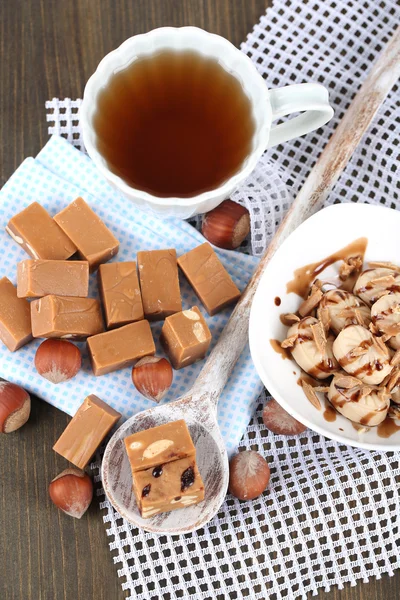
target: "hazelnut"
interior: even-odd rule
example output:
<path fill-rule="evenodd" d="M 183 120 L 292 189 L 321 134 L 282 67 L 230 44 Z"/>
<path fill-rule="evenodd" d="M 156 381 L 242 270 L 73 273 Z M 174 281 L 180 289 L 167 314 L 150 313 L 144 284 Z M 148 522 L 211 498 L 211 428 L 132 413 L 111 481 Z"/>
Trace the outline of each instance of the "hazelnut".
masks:
<path fill-rule="evenodd" d="M 75 518 L 80 519 L 87 510 L 92 500 L 93 494 L 93 486 L 92 481 L 88 475 L 82 470 L 73 467 L 65 470 L 52 480 L 49 486 L 49 494 L 52 501 L 58 508 L 67 514 Z"/>
<path fill-rule="evenodd" d="M 259 496 L 266 488 L 270 479 L 270 470 L 268 465 L 264 458 L 258 453 L 254 451 L 243 451 L 234 456 L 230 462 L 230 469 L 229 492 L 234 496 L 241 500 L 250 500 Z"/>
<path fill-rule="evenodd" d="M 69 380 L 76 376 L 81 367 L 82 359 L 80 349 L 72 343 L 68 341 L 53 339 L 46 339 L 38 348 L 35 357 L 35 366 L 38 373 L 53 384 L 58 384 Z"/>
<path fill-rule="evenodd" d="M 0 432 L 7 433 L 13 432 L 23 426 L 27 421 L 29 417 L 31 408 L 30 395 L 22 388 L 12 383 L 8 382 L 0 381 Z"/>
<path fill-rule="evenodd" d="M 244 207 L 229 199 L 224 201 L 218 206 L 205 215 L 202 226 L 202 232 L 204 236 L 209 242 L 218 247 L 226 249 L 235 249 L 240 245 L 250 232 L 250 220 L 249 211 Z"/>
<path fill-rule="evenodd" d="M 262 416 L 265 427 L 272 432 L 280 435 L 295 436 L 306 431 L 307 427 L 298 421 L 293 417 L 284 409 L 280 405 L 274 398 L 268 401 L 263 410 Z"/>
<path fill-rule="evenodd" d="M 167 359 L 154 356 L 146 356 L 137 362 L 132 371 L 132 379 L 136 388 L 142 395 L 151 400 L 158 402 L 163 398 L 171 386 L 173 378 L 173 372 L 172 367 Z"/>

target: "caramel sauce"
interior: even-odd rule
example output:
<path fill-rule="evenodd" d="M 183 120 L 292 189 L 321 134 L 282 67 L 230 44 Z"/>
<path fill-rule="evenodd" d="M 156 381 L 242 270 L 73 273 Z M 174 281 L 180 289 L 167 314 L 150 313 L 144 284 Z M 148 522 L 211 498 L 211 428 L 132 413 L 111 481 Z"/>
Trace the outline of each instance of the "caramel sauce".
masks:
<path fill-rule="evenodd" d="M 377 359 L 372 363 L 367 362 L 359 367 L 359 368 L 352 372 L 352 376 L 357 377 L 361 374 L 364 374 L 370 376 L 376 371 L 380 371 L 385 367 L 379 359 Z M 352 356 L 351 352 L 350 352 L 340 359 L 340 363 L 343 368 L 349 365 L 358 360 L 359 356 Z M 359 344 L 360 348 L 366 349 L 370 348 L 374 344 L 373 340 L 365 340 Z"/>
<path fill-rule="evenodd" d="M 335 388 L 337 392 L 334 397 L 330 399 L 330 400 L 333 405 L 333 406 L 341 408 L 349 401 L 344 394 L 343 395 L 344 389 L 342 388 L 338 388 L 336 385 Z"/>
<path fill-rule="evenodd" d="M 274 302 L 276 306 L 280 306 L 281 304 L 281 298 L 279 297 L 275 297 Z"/>
<path fill-rule="evenodd" d="M 319 274 L 323 272 L 326 268 L 339 260 L 343 260 L 352 256 L 360 255 L 364 257 L 368 242 L 368 238 L 359 238 L 348 245 L 327 257 L 317 262 L 306 265 L 294 271 L 294 279 L 287 283 L 287 293 L 294 293 L 306 299 L 311 284 Z M 341 288 L 347 290 L 351 277 L 346 282 L 342 282 Z M 352 284 L 351 291 L 354 285 L 351 281 Z"/>
<path fill-rule="evenodd" d="M 341 358 L 340 362 L 342 367 L 349 366 L 347 365 L 351 364 L 360 358 L 351 354 L 349 351 L 345 356 Z M 368 350 L 368 348 L 372 347 L 373 343 L 373 339 L 368 339 L 361 342 L 358 347 L 362 349 Z M 370 367 L 369 363 L 366 364 L 356 371 L 358 373 L 363 372 L 365 367 Z M 351 374 L 355 377 L 355 372 Z"/>
<path fill-rule="evenodd" d="M 351 424 L 353 428 L 354 429 L 358 432 L 360 430 L 361 426 L 360 424 L 356 423 L 351 421 Z"/>
<path fill-rule="evenodd" d="M 275 352 L 276 352 L 281 355 L 282 359 L 284 359 L 291 358 L 291 354 L 289 350 L 290 349 L 282 348 L 281 346 L 281 342 L 278 340 L 274 339 L 270 339 L 270 343 Z"/>
<path fill-rule="evenodd" d="M 335 410 L 332 406 L 328 404 L 325 409 L 324 413 L 323 414 L 324 419 L 329 422 L 333 422 L 335 421 L 337 416 L 337 412 Z"/>
<path fill-rule="evenodd" d="M 342 408 L 346 403 L 351 402 L 358 402 L 360 399 L 362 391 L 361 389 L 357 389 L 350 394 L 348 389 L 342 388 L 336 385 L 335 387 L 337 394 L 331 399 L 331 403 L 336 407 Z"/>
<path fill-rule="evenodd" d="M 388 438 L 392 436 L 396 432 L 400 431 L 400 425 L 397 425 L 395 421 L 389 417 L 386 417 L 386 418 L 382 423 L 377 426 L 377 432 L 379 437 L 384 438 Z"/>
<path fill-rule="evenodd" d="M 328 373 L 332 374 L 331 373 L 334 367 L 333 360 L 328 357 L 328 358 L 323 360 L 310 370 L 309 374 L 312 376 L 317 378 L 320 372 Z"/>
<path fill-rule="evenodd" d="M 373 411 L 369 413 L 368 413 L 363 417 L 360 420 L 360 424 L 365 426 L 368 425 L 369 421 L 377 414 L 375 413 L 377 412 Z"/>

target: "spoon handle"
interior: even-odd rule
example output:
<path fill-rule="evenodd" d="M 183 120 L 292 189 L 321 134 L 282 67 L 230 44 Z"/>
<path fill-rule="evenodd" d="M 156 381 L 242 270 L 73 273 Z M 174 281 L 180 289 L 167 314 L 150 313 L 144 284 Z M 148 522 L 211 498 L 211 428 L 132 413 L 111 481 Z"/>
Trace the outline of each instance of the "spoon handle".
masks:
<path fill-rule="evenodd" d="M 305 220 L 320 209 L 333 186 L 336 182 L 380 106 L 400 75 L 400 28 L 399 26 L 378 58 L 336 129 L 298 194 L 260 261 L 258 267 L 236 306 L 227 324 L 198 377 L 191 392 L 193 400 L 199 401 L 206 397 L 216 407 L 218 399 L 230 376 L 248 340 L 249 317 L 251 306 L 257 286 L 266 267 L 277 249 L 288 236 Z"/>

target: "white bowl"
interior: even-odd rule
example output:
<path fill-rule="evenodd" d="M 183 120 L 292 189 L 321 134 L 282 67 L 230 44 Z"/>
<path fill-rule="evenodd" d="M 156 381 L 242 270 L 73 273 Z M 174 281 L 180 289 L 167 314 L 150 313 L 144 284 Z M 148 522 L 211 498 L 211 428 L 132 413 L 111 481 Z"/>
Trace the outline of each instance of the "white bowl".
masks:
<path fill-rule="evenodd" d="M 400 429 L 387 438 L 379 437 L 377 428 L 372 428 L 362 434 L 356 431 L 360 428 L 338 413 L 334 422 L 328 422 L 323 415 L 325 408 L 319 411 L 309 402 L 297 381 L 302 372 L 293 359 L 285 360 L 271 346 L 270 339 L 284 340 L 287 329 L 280 321 L 279 314 L 297 311 L 302 299 L 294 293 L 286 294 L 286 284 L 291 280 L 296 269 L 320 260 L 361 237 L 369 239 L 364 261 L 389 261 L 400 264 L 400 212 L 391 209 L 363 204 L 339 204 L 325 208 L 311 217 L 295 230 L 276 252 L 266 269 L 259 284 L 252 307 L 250 319 L 250 350 L 257 371 L 268 391 L 291 415 L 311 429 L 327 437 L 352 446 L 375 450 L 393 451 L 400 450 Z M 338 265 L 334 265 L 323 272 L 324 276 L 336 273 Z M 281 306 L 275 306 L 275 297 L 281 298 Z M 320 393 L 322 406 L 329 404 Z"/>

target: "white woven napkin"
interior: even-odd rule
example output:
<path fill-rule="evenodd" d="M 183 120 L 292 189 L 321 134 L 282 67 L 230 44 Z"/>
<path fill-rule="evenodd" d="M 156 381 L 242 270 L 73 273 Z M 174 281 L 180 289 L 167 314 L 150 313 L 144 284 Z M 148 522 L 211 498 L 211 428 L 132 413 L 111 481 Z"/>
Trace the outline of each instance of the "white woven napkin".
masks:
<path fill-rule="evenodd" d="M 346 582 L 366 581 L 400 567 L 399 546 L 399 453 L 380 454 L 344 446 L 309 431 L 295 439 L 274 435 L 263 428 L 259 411 L 247 430 L 241 446 L 261 451 L 270 463 L 272 475 L 269 490 L 254 502 L 242 503 L 229 496 L 215 519 L 208 526 L 194 534 L 173 538 L 152 536 L 129 526 L 106 502 L 102 503 L 109 534 L 113 540 L 109 545 L 124 589 L 132 600 L 193 598 L 202 599 L 294 600 L 336 585 L 341 589 Z M 264 250 L 297 190 L 301 185 L 374 60 L 399 21 L 400 8 L 395 0 L 351 2 L 347 0 L 314 0 L 308 3 L 297 0 L 276 0 L 241 47 L 252 58 L 270 87 L 316 80 L 329 87 L 336 118 L 328 126 L 268 152 L 235 198 L 249 206 L 252 214 L 252 249 L 257 256 Z M 378 203 L 400 209 L 397 169 L 400 111 L 398 89 L 393 89 L 326 203 L 349 201 Z M 74 143 L 81 144 L 78 115 L 79 101 L 53 101 L 48 103 L 50 131 L 65 134 Z"/>

